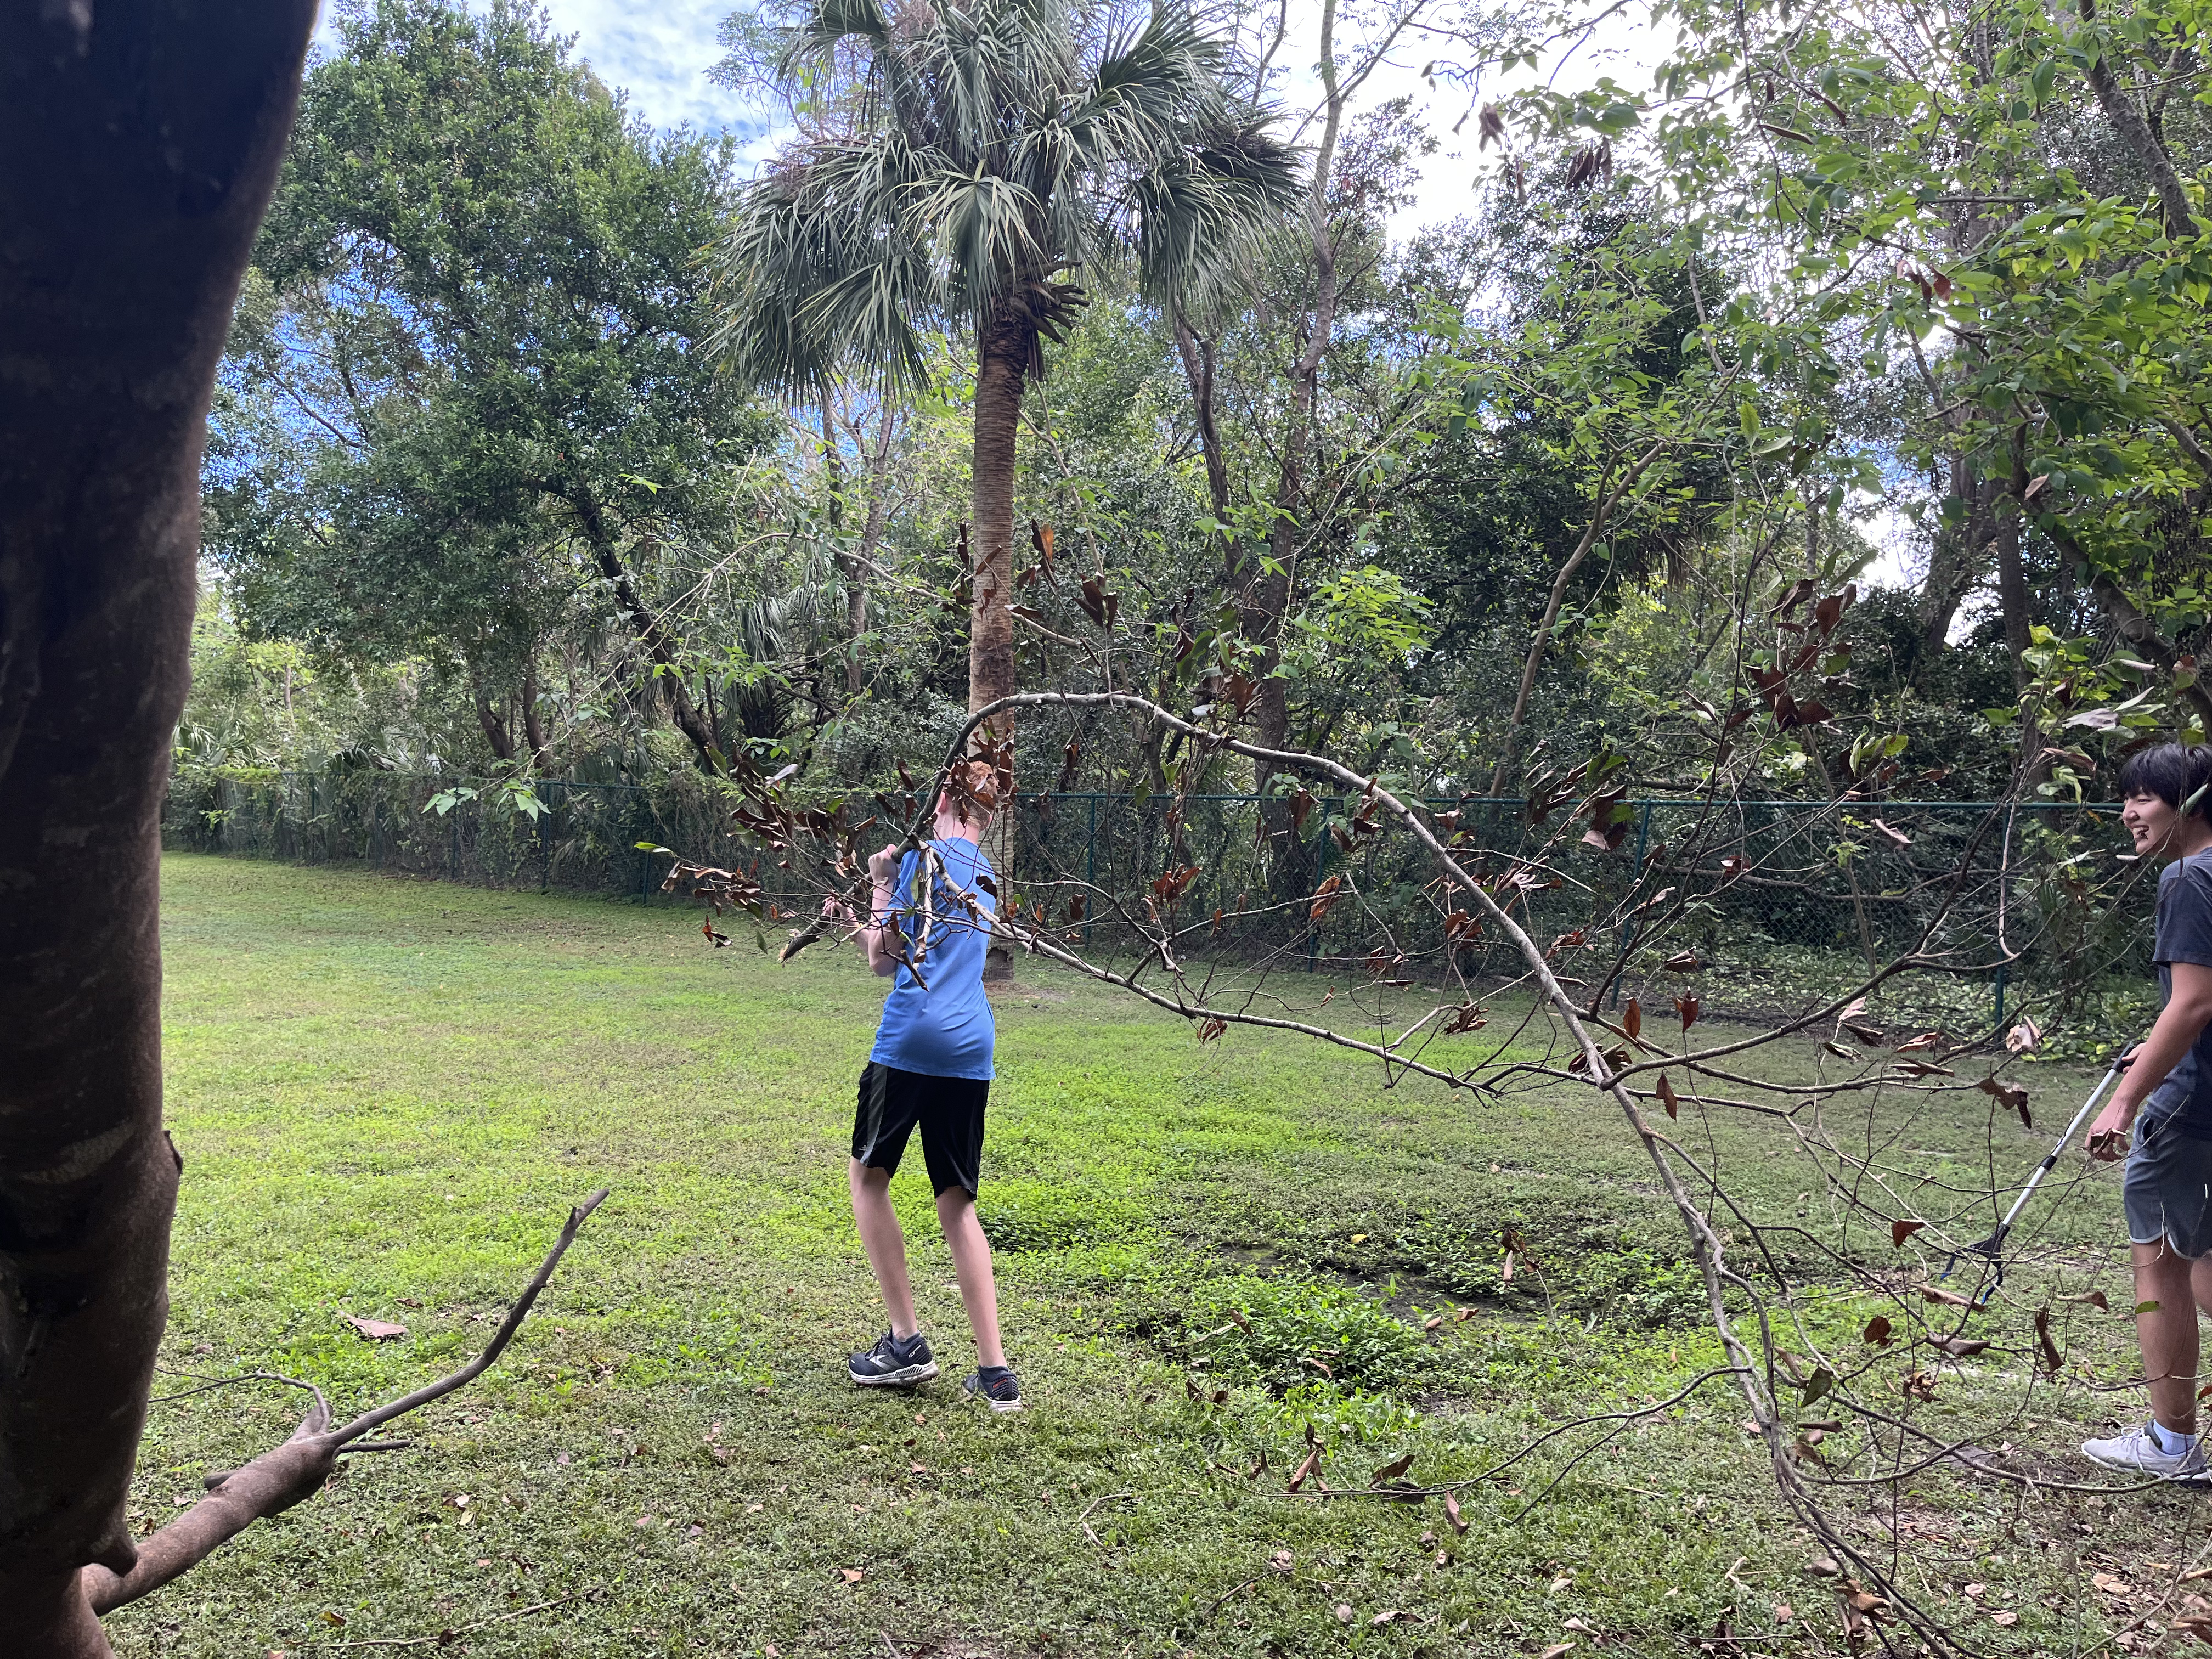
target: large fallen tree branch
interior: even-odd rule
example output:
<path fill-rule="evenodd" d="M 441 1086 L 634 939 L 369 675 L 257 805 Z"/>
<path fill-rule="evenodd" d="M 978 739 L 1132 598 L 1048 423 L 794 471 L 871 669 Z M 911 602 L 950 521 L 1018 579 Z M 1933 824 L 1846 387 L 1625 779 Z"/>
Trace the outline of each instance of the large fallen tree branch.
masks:
<path fill-rule="evenodd" d="M 318 1389 L 314 1406 L 288 1439 L 240 1468 L 209 1476 L 210 1494 L 167 1525 L 137 1543 L 137 1563 L 125 1574 L 95 1564 L 82 1568 L 79 1583 L 94 1614 L 104 1615 L 160 1588 L 185 1572 L 258 1520 L 281 1513 L 314 1494 L 329 1478 L 340 1454 L 365 1448 L 369 1431 L 465 1387 L 491 1365 L 510 1344 L 583 1224 L 609 1194 L 603 1188 L 572 1210 L 558 1237 L 489 1344 L 470 1363 L 446 1376 L 332 1429 L 331 1408 Z"/>
<path fill-rule="evenodd" d="M 1881 1563 L 1863 1553 L 1826 1516 L 1792 1460 L 1794 1440 L 1771 1383 L 1772 1340 L 1765 1302 L 1754 1286 L 1727 1266 L 1723 1239 L 1685 1187 L 1668 1153 L 1668 1142 L 1647 1122 L 1639 1103 L 1591 1035 L 1585 1012 L 1554 975 L 1547 954 L 1467 868 L 1420 816 L 1376 781 L 1323 755 L 1260 746 L 1175 714 L 1148 699 L 1122 691 L 1091 693 L 1023 693 L 1000 699 L 974 711 L 954 736 L 908 831 L 907 845 L 921 845 L 936 792 L 968 751 L 975 733 L 995 716 L 1018 708 L 1056 707 L 1121 709 L 1214 750 L 1232 753 L 1280 770 L 1321 776 L 1376 803 L 1424 848 L 1446 882 L 1465 893 L 1519 954 L 1582 1057 L 1588 1083 L 1610 1096 L 1645 1152 L 1683 1226 L 1703 1284 L 1711 1323 L 1767 1454 L 1778 1493 L 1802 1525 L 1838 1559 L 1852 1563 L 1887 1592 L 1886 1601 L 1933 1653 L 1960 1651 L 1935 1616 L 1914 1601 Z M 1727 1303 L 1731 1290 L 1747 1301 L 1768 1354 L 1756 1360 Z M 1028 933 L 1012 924 L 1018 939 Z"/>

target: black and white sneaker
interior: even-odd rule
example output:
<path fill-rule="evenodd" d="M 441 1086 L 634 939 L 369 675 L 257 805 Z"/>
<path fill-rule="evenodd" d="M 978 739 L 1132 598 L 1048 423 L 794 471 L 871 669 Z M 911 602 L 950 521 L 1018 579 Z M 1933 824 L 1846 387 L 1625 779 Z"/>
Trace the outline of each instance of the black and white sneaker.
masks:
<path fill-rule="evenodd" d="M 1009 1367 L 980 1367 L 962 1383 L 963 1394 L 988 1406 L 994 1413 L 1005 1413 L 1018 1412 L 1024 1408 L 1017 1377 Z"/>
<path fill-rule="evenodd" d="M 848 1356 L 848 1376 L 854 1383 L 863 1386 L 910 1386 L 936 1377 L 939 1370 L 926 1338 L 920 1333 L 902 1340 L 888 1330 L 870 1350 Z"/>

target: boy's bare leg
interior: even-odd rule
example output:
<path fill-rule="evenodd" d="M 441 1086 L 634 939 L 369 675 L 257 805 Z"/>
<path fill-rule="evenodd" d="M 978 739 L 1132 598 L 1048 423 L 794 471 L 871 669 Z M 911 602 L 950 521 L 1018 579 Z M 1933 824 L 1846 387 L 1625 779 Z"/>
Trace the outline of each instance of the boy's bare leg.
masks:
<path fill-rule="evenodd" d="M 941 1226 L 953 1259 L 962 1298 L 976 1340 L 979 1364 L 988 1367 L 1001 1367 L 1006 1364 L 1000 1337 L 990 1249 L 975 1214 L 975 1197 L 963 1188 L 954 1186 L 938 1194 L 936 1200 Z"/>
<path fill-rule="evenodd" d="M 2177 1255 L 2163 1240 L 2154 1244 L 2133 1244 L 2136 1293 L 2139 1303 L 2156 1303 L 2156 1308 L 2136 1315 L 2139 1343 L 2154 1414 L 2159 1424 L 2172 1433 L 2195 1433 L 2199 1342 L 2197 1296 L 2192 1292 L 2199 1267 L 2206 1270 L 2203 1282 L 2212 1290 L 2212 1266 Z"/>
<path fill-rule="evenodd" d="M 856 1225 L 886 1305 L 894 1334 L 902 1339 L 912 1337 L 918 1330 L 907 1265 L 903 1232 L 888 1195 L 889 1173 L 853 1159 L 849 1164 L 849 1183 Z"/>

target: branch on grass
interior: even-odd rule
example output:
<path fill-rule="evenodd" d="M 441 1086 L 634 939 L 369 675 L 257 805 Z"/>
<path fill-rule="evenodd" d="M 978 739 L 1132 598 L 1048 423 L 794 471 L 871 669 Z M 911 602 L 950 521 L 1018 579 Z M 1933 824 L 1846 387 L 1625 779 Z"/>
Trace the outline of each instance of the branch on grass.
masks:
<path fill-rule="evenodd" d="M 81 1568 L 79 1583 L 94 1614 L 104 1615 L 160 1588 L 187 1571 L 253 1522 L 280 1513 L 313 1495 L 330 1477 L 340 1453 L 396 1444 L 366 1441 L 369 1431 L 467 1385 L 498 1358 L 514 1336 L 584 1222 L 609 1194 L 603 1188 L 572 1210 L 556 1240 L 488 1346 L 470 1364 L 439 1380 L 333 1430 L 330 1406 L 317 1390 L 317 1402 L 288 1439 L 240 1468 L 209 1477 L 210 1495 L 137 1545 L 135 1565 L 124 1575 L 96 1564 Z"/>

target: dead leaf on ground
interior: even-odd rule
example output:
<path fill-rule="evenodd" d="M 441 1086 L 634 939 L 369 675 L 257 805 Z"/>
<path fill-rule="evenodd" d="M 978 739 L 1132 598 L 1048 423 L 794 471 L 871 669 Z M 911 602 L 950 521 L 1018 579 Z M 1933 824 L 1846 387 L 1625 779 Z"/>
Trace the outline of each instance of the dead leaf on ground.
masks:
<path fill-rule="evenodd" d="M 865 1569 L 849 1567 L 839 1568 L 840 1576 L 847 1584 L 858 1584 L 864 1579 Z"/>
<path fill-rule="evenodd" d="M 403 1324 L 348 1315 L 343 1319 L 363 1338 L 371 1340 L 392 1340 L 405 1338 L 409 1334 L 408 1328 Z"/>

